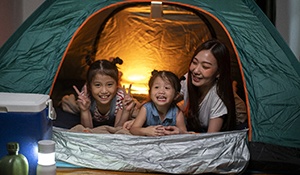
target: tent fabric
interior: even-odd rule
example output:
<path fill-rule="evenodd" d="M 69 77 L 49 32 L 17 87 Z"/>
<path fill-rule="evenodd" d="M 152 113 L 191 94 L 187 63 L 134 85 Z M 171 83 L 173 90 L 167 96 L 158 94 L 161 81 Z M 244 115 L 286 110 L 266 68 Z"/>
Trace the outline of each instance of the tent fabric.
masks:
<path fill-rule="evenodd" d="M 125 171 L 146 172 L 154 172 L 178 174 L 216 173 L 220 174 L 241 173 L 247 166 L 250 156 L 246 138 L 247 136 L 247 130 L 225 132 L 206 134 L 191 134 L 175 135 L 159 137 L 147 137 L 119 134 L 105 134 L 72 132 L 54 128 L 54 140 L 56 143 L 56 160 L 68 163 L 82 167 L 97 169 Z"/>
<path fill-rule="evenodd" d="M 300 170 L 300 166 L 299 168 L 300 163 L 299 156 L 294 156 L 299 154 L 300 149 L 298 148 L 283 147 L 276 145 L 263 143 L 261 142 L 251 142 L 253 143 L 249 144 L 249 149 L 251 153 L 251 157 L 250 162 L 247 168 L 247 169 L 252 170 L 258 169 L 261 171 L 267 171 L 268 173 L 277 174 L 299 174 Z"/>
<path fill-rule="evenodd" d="M 124 59 L 124 65 L 119 66 L 126 76 L 131 68 L 146 68 L 141 70 L 147 73 L 152 68 L 174 70 L 179 76 L 183 74 L 193 50 L 197 43 L 211 37 L 216 37 L 225 43 L 229 48 L 232 58 L 232 64 L 235 68 L 234 73 L 238 81 L 247 106 L 249 127 L 249 141 L 274 145 L 296 149 L 300 148 L 300 102 L 300 65 L 295 56 L 272 24 L 258 7 L 253 0 L 231 0 L 227 1 L 209 0 L 177 0 L 163 1 L 163 7 L 168 13 L 163 15 L 163 19 L 157 19 L 156 23 L 146 20 L 151 6 L 150 1 L 144 0 L 125 1 L 119 0 L 87 0 L 83 1 L 73 0 L 47 0 L 37 9 L 0 49 L 0 92 L 16 92 L 50 94 L 52 99 L 61 90 L 57 87 L 64 87 L 66 82 L 73 82 L 72 78 L 81 81 L 87 68 L 87 61 L 105 57 L 118 56 Z M 151 63 L 158 63 L 159 66 L 150 67 L 144 60 L 150 60 Z M 154 54 L 154 60 L 146 59 L 148 53 Z M 138 52 L 141 48 L 152 49 L 147 52 Z M 134 59 L 129 62 L 125 59 Z M 126 40 L 121 39 L 126 36 Z"/>
<path fill-rule="evenodd" d="M 119 11 L 114 15 L 108 19 L 99 35 L 99 41 L 85 46 L 78 37 L 86 36 L 85 40 L 91 40 L 92 36 L 84 29 L 80 30 L 71 44 L 59 75 L 59 79 L 75 79 L 84 80 L 88 66 L 83 66 L 72 60 L 79 59 L 84 63 L 86 58 L 84 55 L 91 54 L 90 58 L 93 62 L 96 59 L 108 58 L 113 55 L 115 55 L 123 59 L 124 63 L 119 67 L 123 74 L 122 84 L 125 85 L 133 84 L 132 93 L 137 92 L 136 87 L 143 88 L 146 94 L 148 91 L 147 82 L 150 77 L 151 73 L 154 68 L 158 70 L 166 69 L 172 71 L 180 77 L 186 73 L 192 52 L 191 52 L 197 44 L 212 37 L 208 28 L 198 16 L 184 9 L 172 6 L 166 6 L 164 9 L 164 20 L 153 21 L 150 17 L 150 6 L 128 7 Z M 134 77 L 146 76 L 142 81 L 132 81 L 129 76 Z M 75 72 L 79 77 L 74 76 L 74 72 L 64 68 L 71 65 L 77 72 Z M 82 48 L 84 51 L 78 54 L 78 47 Z M 87 23 L 93 23 L 94 19 L 90 19 Z M 171 30 L 173 32 L 167 32 Z"/>

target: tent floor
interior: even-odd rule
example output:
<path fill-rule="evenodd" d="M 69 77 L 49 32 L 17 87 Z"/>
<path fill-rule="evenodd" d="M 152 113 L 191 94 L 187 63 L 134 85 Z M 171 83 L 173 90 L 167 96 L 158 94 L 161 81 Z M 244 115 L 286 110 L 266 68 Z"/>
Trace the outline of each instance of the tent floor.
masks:
<path fill-rule="evenodd" d="M 83 168 L 57 168 L 56 175 L 76 175 L 80 174 L 97 175 L 125 175 L 123 174 L 130 175 L 163 175 L 163 173 L 146 173 L 128 172 L 113 171 L 103 170 L 89 169 Z M 247 172 L 242 175 L 280 175 L 272 173 L 268 174 L 260 172 Z"/>

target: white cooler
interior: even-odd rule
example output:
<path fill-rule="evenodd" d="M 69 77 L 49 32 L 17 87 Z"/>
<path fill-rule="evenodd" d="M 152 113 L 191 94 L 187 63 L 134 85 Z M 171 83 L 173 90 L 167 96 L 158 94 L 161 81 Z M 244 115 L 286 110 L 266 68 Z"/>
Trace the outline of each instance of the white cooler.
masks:
<path fill-rule="evenodd" d="M 6 144 L 9 142 L 18 142 L 20 147 L 19 153 L 23 154 L 28 160 L 29 164 L 29 175 L 36 175 L 37 157 L 37 145 L 38 141 L 48 139 L 52 139 L 52 122 L 55 118 L 55 114 L 54 109 L 52 105 L 52 101 L 48 95 L 41 94 L 19 93 L 6 93 L 0 92 L 0 158 L 4 157 L 7 153 Z"/>

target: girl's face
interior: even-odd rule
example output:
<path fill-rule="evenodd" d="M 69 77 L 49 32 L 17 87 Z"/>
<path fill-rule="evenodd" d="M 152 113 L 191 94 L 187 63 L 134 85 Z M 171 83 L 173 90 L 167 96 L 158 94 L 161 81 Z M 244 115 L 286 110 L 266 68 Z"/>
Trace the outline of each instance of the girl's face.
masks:
<path fill-rule="evenodd" d="M 91 83 L 90 86 L 91 94 L 96 101 L 98 105 L 99 103 L 105 105 L 110 104 L 110 103 L 115 96 L 117 92 L 117 82 L 111 77 L 107 75 L 97 74 L 96 74 Z"/>
<path fill-rule="evenodd" d="M 210 50 L 203 50 L 199 52 L 192 61 L 189 68 L 191 75 L 192 84 L 198 87 L 209 85 L 209 86 L 213 84 L 217 76 L 219 76 L 218 73 L 218 67 L 216 58 L 213 55 Z"/>
<path fill-rule="evenodd" d="M 150 97 L 153 102 L 158 106 L 163 106 L 167 105 L 169 106 L 173 101 L 175 97 L 175 90 L 172 86 L 169 81 L 165 80 L 160 77 L 157 77 L 154 81 L 150 91 Z"/>

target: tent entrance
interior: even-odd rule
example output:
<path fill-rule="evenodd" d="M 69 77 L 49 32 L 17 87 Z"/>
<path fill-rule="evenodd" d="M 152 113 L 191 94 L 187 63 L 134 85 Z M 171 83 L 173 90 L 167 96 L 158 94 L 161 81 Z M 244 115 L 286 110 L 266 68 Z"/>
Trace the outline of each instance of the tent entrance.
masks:
<path fill-rule="evenodd" d="M 73 93 L 72 85 L 76 85 L 80 88 L 83 84 L 85 79 L 85 75 L 88 68 L 87 62 L 102 59 L 108 59 L 111 57 L 120 57 L 124 62 L 119 67 L 123 74 L 121 83 L 127 87 L 132 83 L 132 93 L 137 96 L 145 96 L 148 91 L 147 83 L 153 70 L 169 70 L 175 73 L 180 77 L 187 72 L 189 63 L 196 46 L 209 38 L 216 37 L 224 41 L 228 46 L 233 58 L 232 60 L 234 79 L 241 81 L 240 72 L 232 46 L 226 33 L 219 23 L 207 14 L 194 9 L 176 4 L 166 3 L 162 6 L 162 18 L 151 18 L 151 3 L 133 3 L 135 4 L 118 5 L 118 4 L 97 12 L 88 18 L 77 31 L 70 43 L 56 81 L 52 95 L 58 101 L 64 94 Z"/>

